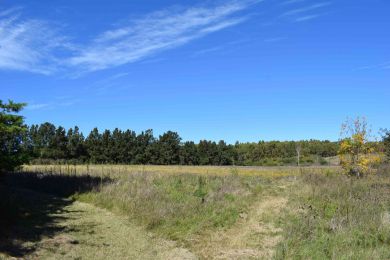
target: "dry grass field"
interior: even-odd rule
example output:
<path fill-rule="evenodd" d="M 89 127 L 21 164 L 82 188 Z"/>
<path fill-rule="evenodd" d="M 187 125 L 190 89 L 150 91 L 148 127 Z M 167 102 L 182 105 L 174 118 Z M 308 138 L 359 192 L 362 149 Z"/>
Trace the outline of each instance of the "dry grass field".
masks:
<path fill-rule="evenodd" d="M 377 175 L 355 180 L 341 174 L 339 167 L 211 167 L 165 166 L 91 165 L 32 165 L 23 167 L 22 172 L 5 175 L 3 181 L 7 186 L 1 187 L 9 200 L 1 207 L 10 209 L 9 229 L 3 232 L 5 238 L 0 243 L 0 250 L 5 258 L 11 256 L 40 259 L 105 259 L 109 253 L 119 259 L 316 259 L 386 259 L 390 257 L 390 231 L 388 223 L 390 192 L 388 169 L 380 170 Z M 18 208 L 13 207 L 17 202 Z"/>
<path fill-rule="evenodd" d="M 242 176 L 257 176 L 267 178 L 298 176 L 305 172 L 316 173 L 325 173 L 329 171 L 341 172 L 340 166 L 309 166 L 305 167 L 283 166 L 278 167 L 256 166 L 184 166 L 140 165 L 26 165 L 21 169 L 24 171 L 31 172 L 54 173 L 77 174 L 89 174 L 94 176 L 121 177 L 126 176 L 126 174 L 140 173 L 163 174 L 167 175 L 178 174 L 194 174 L 220 176 L 234 175 L 236 174 Z"/>

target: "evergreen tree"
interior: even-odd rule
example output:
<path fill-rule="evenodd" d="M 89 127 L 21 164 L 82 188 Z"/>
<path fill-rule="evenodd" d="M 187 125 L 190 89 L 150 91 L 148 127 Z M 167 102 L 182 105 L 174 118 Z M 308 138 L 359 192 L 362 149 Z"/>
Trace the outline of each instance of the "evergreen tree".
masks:
<path fill-rule="evenodd" d="M 111 134 L 110 130 L 105 130 L 102 134 L 101 139 L 101 143 L 102 153 L 101 155 L 103 164 L 104 163 L 111 163 L 113 162 L 112 157 L 112 151 L 111 146 L 112 148 Z"/>
<path fill-rule="evenodd" d="M 86 139 L 85 142 L 88 153 L 89 159 L 90 157 L 90 162 L 95 163 L 102 163 L 103 161 L 103 155 L 102 157 L 103 152 L 102 141 L 102 137 L 97 128 L 94 128 L 90 133 Z"/>
<path fill-rule="evenodd" d="M 123 159 L 123 154 L 121 153 L 124 145 L 123 146 L 122 139 L 122 131 L 117 128 L 115 128 L 110 137 L 108 151 L 109 149 L 109 157 L 111 162 L 116 164 L 119 163 L 123 162 L 124 158 Z"/>
<path fill-rule="evenodd" d="M 216 143 L 211 141 L 203 140 L 201 140 L 198 145 L 199 159 L 199 164 L 202 165 L 217 165 L 219 164 L 218 153 L 218 148 Z"/>
<path fill-rule="evenodd" d="M 79 129 L 76 125 L 73 130 L 71 127 L 68 131 L 67 136 L 68 142 L 67 146 L 68 154 L 68 158 L 82 162 L 86 160 L 87 158 L 87 152 L 86 150 L 84 137 L 82 133 L 80 133 Z"/>
<path fill-rule="evenodd" d="M 39 137 L 38 131 L 39 127 L 39 125 L 31 125 L 28 130 L 25 137 L 25 146 L 28 151 L 30 156 L 33 158 L 37 158 L 40 156 L 40 152 L 41 148 L 38 141 Z"/>
<path fill-rule="evenodd" d="M 135 164 L 150 164 L 155 153 L 155 149 L 153 146 L 154 142 L 155 144 L 155 139 L 153 136 L 153 131 L 150 129 L 143 132 L 136 137 L 137 142 L 135 155 L 135 159 L 134 160 Z"/>
<path fill-rule="evenodd" d="M 68 144 L 68 140 L 66 134 L 66 130 L 61 126 L 60 126 L 55 130 L 55 134 L 51 144 L 50 148 L 52 148 L 52 158 L 55 159 L 64 159 L 68 158 L 68 150 L 67 148 Z"/>
<path fill-rule="evenodd" d="M 26 155 L 22 148 L 22 144 L 24 133 L 28 130 L 24 123 L 23 117 L 17 114 L 22 110 L 25 104 L 21 103 L 14 103 L 12 100 L 7 103 L 3 103 L 0 99 L 0 171 L 9 171 L 13 170 L 18 166 L 24 163 L 27 159 Z"/>
<path fill-rule="evenodd" d="M 56 133 L 56 127 L 52 124 L 47 122 L 40 125 L 38 131 L 37 135 L 37 139 L 36 141 L 39 148 L 40 153 L 39 156 L 41 158 L 52 158 L 54 157 L 55 141 L 54 141 Z"/>
<path fill-rule="evenodd" d="M 211 141 L 203 140 L 197 144 L 190 142 L 180 143 L 181 139 L 177 132 L 168 131 L 155 140 L 152 130 L 148 130 L 137 135 L 134 131 L 129 130 L 123 131 L 117 128 L 113 131 L 105 130 L 101 135 L 97 128 L 93 129 L 86 139 L 77 126 L 67 131 L 61 126 L 57 128 L 52 124 L 47 122 L 40 125 L 31 125 L 27 132 L 23 134 L 21 141 L 23 150 L 27 152 L 32 158 L 71 160 L 75 162 L 106 163 L 137 164 L 161 164 L 206 165 L 255 165 L 270 164 L 267 159 L 271 159 L 271 164 L 293 163 L 295 159 L 297 142 L 293 141 L 282 142 L 278 141 L 251 143 L 237 143 L 233 145 L 228 145 L 222 140 L 217 143 Z M 299 141 L 302 158 L 306 156 L 316 156 L 317 158 L 336 155 L 339 146 L 338 142 L 310 140 L 308 141 Z"/>
<path fill-rule="evenodd" d="M 180 150 L 180 164 L 185 165 L 199 165 L 199 156 L 197 147 L 195 143 L 191 141 L 188 141 L 184 143 Z"/>
<path fill-rule="evenodd" d="M 387 161 L 390 162 L 390 131 L 387 131 L 383 139 L 385 153 Z"/>
<path fill-rule="evenodd" d="M 156 159 L 157 164 L 168 165 L 172 165 L 179 164 L 180 162 L 180 143 L 181 139 L 178 133 L 170 131 L 167 132 L 160 136 L 156 144 L 157 152 L 158 150 L 157 155 L 158 155 L 157 160 Z"/>
<path fill-rule="evenodd" d="M 134 131 L 128 130 L 124 132 L 122 138 L 123 147 L 122 154 L 124 158 L 123 164 L 124 163 L 129 163 L 127 164 L 135 163 L 135 159 L 137 146 L 137 141 L 136 134 Z"/>
<path fill-rule="evenodd" d="M 218 154 L 217 161 L 217 165 L 231 165 L 233 164 L 234 156 L 234 151 L 232 146 L 228 145 L 222 140 L 218 142 Z"/>

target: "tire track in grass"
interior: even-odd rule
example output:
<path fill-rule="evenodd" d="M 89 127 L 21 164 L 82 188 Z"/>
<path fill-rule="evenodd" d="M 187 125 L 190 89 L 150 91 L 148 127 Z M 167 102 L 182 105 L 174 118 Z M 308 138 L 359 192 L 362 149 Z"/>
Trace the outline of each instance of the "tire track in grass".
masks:
<path fill-rule="evenodd" d="M 274 225 L 273 221 L 287 204 L 287 198 L 280 196 L 271 196 L 263 198 L 258 202 L 253 205 L 247 214 L 243 213 L 240 215 L 240 219 L 232 228 L 209 234 L 209 240 L 205 242 L 200 242 L 195 251 L 200 252 L 200 256 L 205 259 L 271 259 L 274 255 L 276 246 L 280 242 L 282 238 L 281 234 L 282 230 Z"/>
<path fill-rule="evenodd" d="M 46 238 L 39 242 L 37 250 L 29 257 L 35 259 L 123 259 L 197 259 L 193 254 L 186 249 L 176 247 L 174 242 L 164 240 L 154 237 L 142 228 L 132 224 L 129 220 L 124 217 L 118 216 L 104 209 L 98 208 L 93 205 L 76 201 L 65 208 L 63 212 L 53 214 L 60 219 L 64 219 L 56 224 L 64 228 L 64 232 L 58 234 L 50 238 Z"/>
<path fill-rule="evenodd" d="M 10 232 L 18 232 L 14 239 L 7 242 L 0 239 L 0 242 L 5 243 L 13 248 L 11 255 L 20 255 L 21 258 L 10 257 L 6 252 L 0 252 L 0 259 L 96 259 L 177 259 L 192 260 L 198 258 L 188 250 L 177 246 L 175 242 L 162 239 L 154 236 L 142 227 L 137 225 L 124 216 L 115 215 L 107 210 L 96 207 L 90 204 L 57 197 L 47 194 L 24 189 L 15 189 L 19 197 L 25 198 L 29 206 L 27 213 L 33 213 L 28 222 L 9 227 Z M 35 230 L 53 230 L 53 232 L 41 232 L 37 235 Z"/>

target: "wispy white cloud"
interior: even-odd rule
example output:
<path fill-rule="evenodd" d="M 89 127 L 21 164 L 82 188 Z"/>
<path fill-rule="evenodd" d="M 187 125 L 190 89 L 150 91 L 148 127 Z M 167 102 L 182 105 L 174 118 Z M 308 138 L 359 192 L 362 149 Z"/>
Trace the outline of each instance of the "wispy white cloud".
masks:
<path fill-rule="evenodd" d="M 18 6 L 19 7 L 14 7 L 4 10 L 0 11 L 0 18 L 3 17 L 13 14 L 14 14 L 22 9 L 22 8 Z"/>
<path fill-rule="evenodd" d="M 192 57 L 196 57 L 201 56 L 207 54 L 213 53 L 217 53 L 217 52 L 226 54 L 226 53 L 231 51 L 238 46 L 241 46 L 242 48 L 242 45 L 247 43 L 251 40 L 249 39 L 241 39 L 232 41 L 228 42 L 225 42 L 225 43 L 218 46 L 216 46 L 208 48 L 201 49 L 192 53 L 191 56 Z"/>
<path fill-rule="evenodd" d="M 25 19 L 20 19 L 20 8 L 12 8 L 0 12 L 0 69 L 5 69 L 27 71 L 45 74 L 49 74 L 56 70 L 57 61 L 53 54 L 53 50 L 63 46 L 65 38 L 57 37 L 56 32 L 49 25 L 49 24 L 41 20 Z"/>
<path fill-rule="evenodd" d="M 73 67 L 77 67 L 84 71 L 95 71 L 117 66 L 142 60 L 158 52 L 177 47 L 204 36 L 238 24 L 245 21 L 246 17 L 240 15 L 240 11 L 247 9 L 251 5 L 261 1 L 231 1 L 221 5 L 210 7 L 194 7 L 182 10 L 164 10 L 150 14 L 140 19 L 129 21 L 127 25 L 121 27 L 116 29 L 106 31 L 97 37 L 88 45 L 81 48 L 78 54 L 68 59 L 67 64 Z"/>
<path fill-rule="evenodd" d="M 46 103 L 43 103 L 39 104 L 32 104 L 27 106 L 26 109 L 29 110 L 37 110 L 45 108 L 46 108 L 51 104 Z"/>
<path fill-rule="evenodd" d="M 35 110 L 50 109 L 54 109 L 60 107 L 67 107 L 71 106 L 75 104 L 80 100 L 76 99 L 67 99 L 69 100 L 65 100 L 58 102 L 40 103 L 36 103 L 28 104 L 26 108 L 28 110 Z"/>
<path fill-rule="evenodd" d="M 77 100 L 69 100 L 71 101 L 62 102 L 57 104 L 53 104 L 53 106 L 59 106 L 66 107 L 71 106 L 77 103 L 79 101 Z"/>
<path fill-rule="evenodd" d="M 281 3 L 279 4 L 281 5 L 289 5 L 298 3 L 306 1 L 304 0 L 287 0 L 289 1 L 285 1 Z"/>
<path fill-rule="evenodd" d="M 216 52 L 217 52 L 224 49 L 224 46 L 217 46 L 215 47 L 207 48 L 196 51 L 192 54 L 192 57 L 196 57 L 211 53 Z"/>
<path fill-rule="evenodd" d="M 311 14 L 313 15 L 309 15 L 298 17 L 294 20 L 297 22 L 302 22 L 311 20 L 319 17 L 320 16 L 322 15 L 318 14 Z"/>
<path fill-rule="evenodd" d="M 298 7 L 293 8 L 289 10 L 288 10 L 279 16 L 281 18 L 286 18 L 290 20 L 291 21 L 298 22 L 302 22 L 312 20 L 319 17 L 323 15 L 324 14 L 318 13 L 319 10 L 331 5 L 331 2 L 319 2 L 317 3 L 313 3 L 309 5 Z M 304 1 L 295 0 L 291 0 L 291 1 L 284 2 L 286 6 L 286 4 L 294 4 L 299 3 Z M 312 13 L 315 12 L 317 13 Z"/>
<path fill-rule="evenodd" d="M 151 64 L 160 62 L 166 60 L 166 58 L 158 57 L 156 58 L 152 58 L 146 59 L 141 61 L 140 64 Z"/>
<path fill-rule="evenodd" d="M 310 11 L 317 10 L 317 9 L 325 7 L 330 5 L 332 3 L 330 2 L 320 2 L 322 3 L 318 3 L 307 6 L 300 8 L 293 9 L 286 12 L 281 15 L 284 16 L 289 16 L 296 15 L 300 15 L 304 13 L 306 13 Z"/>
<path fill-rule="evenodd" d="M 122 85 L 123 81 L 120 80 L 130 75 L 130 72 L 119 72 L 121 73 L 116 73 L 112 75 L 96 81 L 94 82 L 90 85 L 85 88 L 88 89 L 93 89 L 94 93 L 101 95 L 106 93 L 106 90 L 116 88 L 114 89 L 123 88 L 121 89 L 127 88 L 127 85 Z"/>
<path fill-rule="evenodd" d="M 152 13 L 139 18 L 128 21 L 113 29 L 105 31 L 92 39 L 89 43 L 82 45 L 71 44 L 66 36 L 60 37 L 60 33 L 49 23 L 43 20 L 22 18 L 22 8 L 18 7 L 0 11 L 0 69 L 26 71 L 44 74 L 51 74 L 62 70 L 66 76 L 77 77 L 83 73 L 111 68 L 130 63 L 148 60 L 156 53 L 181 46 L 194 40 L 205 36 L 242 23 L 252 16 L 248 15 L 241 12 L 264 0 L 230 0 L 217 4 L 183 8 L 171 8 Z"/>
<path fill-rule="evenodd" d="M 287 37 L 275 37 L 271 38 L 268 38 L 264 39 L 264 42 L 268 43 L 279 42 L 287 39 Z"/>
<path fill-rule="evenodd" d="M 385 61 L 387 62 L 384 62 L 372 65 L 364 66 L 360 67 L 356 69 L 355 70 L 355 71 L 366 70 L 373 70 L 378 69 L 376 70 L 380 69 L 379 70 L 385 69 L 384 70 L 390 69 L 390 61 Z"/>
<path fill-rule="evenodd" d="M 119 73 L 115 74 L 110 77 L 109 76 L 109 80 L 114 80 L 128 76 L 130 73 L 128 72 L 122 72 L 124 73 Z"/>
<path fill-rule="evenodd" d="M 111 84 L 121 78 L 128 76 L 131 73 L 127 72 L 120 72 L 122 73 L 117 73 L 106 78 L 96 81 L 94 86 L 102 87 L 106 88 L 107 86 L 111 86 Z"/>

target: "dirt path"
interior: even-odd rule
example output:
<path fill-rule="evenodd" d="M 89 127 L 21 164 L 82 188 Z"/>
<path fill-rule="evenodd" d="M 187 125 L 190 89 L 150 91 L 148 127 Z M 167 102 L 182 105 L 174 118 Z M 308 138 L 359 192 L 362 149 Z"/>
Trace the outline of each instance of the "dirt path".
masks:
<path fill-rule="evenodd" d="M 206 245 L 202 243 L 201 248 L 197 248 L 202 258 L 209 259 L 270 259 L 274 255 L 275 247 L 281 239 L 281 229 L 275 227 L 273 223 L 281 209 L 286 206 L 287 198 L 276 196 L 264 198 L 260 201 L 252 206 L 248 214 L 241 214 L 240 219 L 233 227 L 228 230 L 212 233 Z"/>
<path fill-rule="evenodd" d="M 57 219 L 61 220 L 53 225 L 62 226 L 64 231 L 50 238 L 46 238 L 40 241 L 36 246 L 37 250 L 26 258 L 36 259 L 141 259 L 197 259 L 192 253 L 185 249 L 176 247 L 174 243 L 159 239 L 154 238 L 143 229 L 132 224 L 126 218 L 115 215 L 106 210 L 95 207 L 89 204 L 78 202 L 77 201 L 65 207 L 61 212 L 53 213 Z"/>
<path fill-rule="evenodd" d="M 20 233 L 18 237 L 25 238 L 19 240 L 18 252 L 24 249 L 34 249 L 23 255 L 23 259 L 167 259 L 180 260 L 199 258 L 188 250 L 179 247 L 173 242 L 154 237 L 142 227 L 136 225 L 123 216 L 116 215 L 104 209 L 98 208 L 90 204 L 58 198 L 45 194 L 28 191 L 18 191 L 31 200 L 29 204 L 35 211 L 29 224 L 18 229 Z M 231 229 L 210 232 L 207 240 L 203 234 L 199 240 L 195 239 L 191 247 L 201 259 L 267 259 L 272 258 L 276 246 L 281 238 L 281 230 L 273 224 L 279 213 L 286 205 L 287 199 L 279 193 L 279 195 L 264 197 L 254 204 L 247 213 L 242 213 L 237 223 Z M 40 234 L 36 239 L 31 239 Z M 4 258 L 0 253 L 0 259 Z"/>
<path fill-rule="evenodd" d="M 65 231 L 51 238 L 45 239 L 40 242 L 37 250 L 31 257 L 39 259 L 88 259 L 107 259 L 107 255 L 112 259 L 198 259 L 195 255 L 186 249 L 176 247 L 175 243 L 160 239 L 154 238 L 143 229 L 131 223 L 124 217 L 118 216 L 106 210 L 98 208 L 86 203 L 74 202 L 54 217 L 65 220 L 58 223 Z M 252 206 L 248 213 L 242 213 L 239 220 L 231 229 L 210 233 L 209 239 L 199 244 L 200 248 L 194 249 L 202 259 L 270 259 L 274 255 L 275 247 L 281 239 L 281 229 L 275 227 L 274 222 L 279 213 L 286 205 L 287 199 L 281 196 L 272 196 L 263 198 Z"/>

